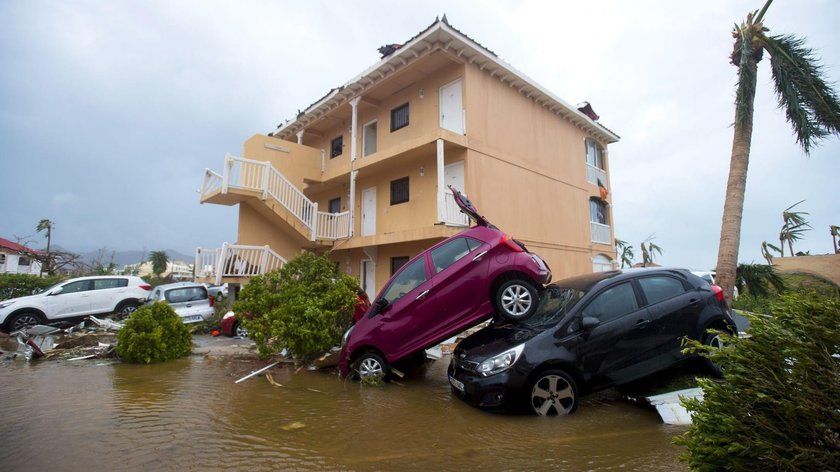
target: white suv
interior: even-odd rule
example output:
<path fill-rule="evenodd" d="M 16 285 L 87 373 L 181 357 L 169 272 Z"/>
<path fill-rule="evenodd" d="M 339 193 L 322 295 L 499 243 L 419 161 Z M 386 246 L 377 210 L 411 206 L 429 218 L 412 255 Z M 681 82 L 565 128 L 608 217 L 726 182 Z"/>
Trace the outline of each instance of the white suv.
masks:
<path fill-rule="evenodd" d="M 142 278 L 134 276 L 90 276 L 71 279 L 61 282 L 37 294 L 0 301 L 0 327 L 7 332 L 13 332 L 38 324 L 48 324 L 60 321 L 77 321 L 89 315 L 116 313 L 126 317 L 141 305 L 149 295 L 152 287 Z"/>
<path fill-rule="evenodd" d="M 209 320 L 214 315 L 214 298 L 210 296 L 204 284 L 188 282 L 182 282 L 156 286 L 148 300 L 149 303 L 160 302 L 167 302 L 181 318 L 184 323 L 195 323 Z"/>

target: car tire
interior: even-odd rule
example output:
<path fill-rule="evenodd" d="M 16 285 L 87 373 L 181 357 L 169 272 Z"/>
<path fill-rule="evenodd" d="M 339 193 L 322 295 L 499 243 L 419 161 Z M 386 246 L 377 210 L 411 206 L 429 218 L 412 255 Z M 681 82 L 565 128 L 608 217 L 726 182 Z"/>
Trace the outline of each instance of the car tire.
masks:
<path fill-rule="evenodd" d="M 10 333 L 34 326 L 44 322 L 43 318 L 37 313 L 30 311 L 18 313 L 8 319 L 7 327 Z"/>
<path fill-rule="evenodd" d="M 374 380 L 378 378 L 384 381 L 387 377 L 389 373 L 389 366 L 382 356 L 375 352 L 370 351 L 361 355 L 353 362 L 352 367 L 353 377 L 361 381 Z"/>
<path fill-rule="evenodd" d="M 241 326 L 241 324 L 238 320 L 234 325 L 232 329 L 232 337 L 247 338 L 248 334 L 247 329 Z"/>
<path fill-rule="evenodd" d="M 536 310 L 539 300 L 539 295 L 535 286 L 531 283 L 522 279 L 511 279 L 501 284 L 496 292 L 495 299 L 496 306 L 499 312 L 506 320 L 515 322 L 527 320 Z"/>
<path fill-rule="evenodd" d="M 560 370 L 548 370 L 538 374 L 530 384 L 526 392 L 527 396 L 527 408 L 529 412 L 541 416 L 559 416 L 571 414 L 576 410 L 578 403 L 578 388 L 573 378 L 565 372 Z"/>
<path fill-rule="evenodd" d="M 721 338 L 721 334 L 716 332 L 709 332 L 704 334 L 703 339 L 703 345 L 716 349 L 722 348 L 723 344 Z M 718 364 L 717 364 L 707 357 L 704 356 L 703 359 L 710 372 L 715 376 L 719 378 L 723 376 L 723 368 Z"/>
<path fill-rule="evenodd" d="M 123 319 L 129 317 L 132 313 L 138 309 L 139 305 L 137 302 L 130 301 L 124 302 L 119 305 L 115 311 L 118 316 L 118 318 Z"/>

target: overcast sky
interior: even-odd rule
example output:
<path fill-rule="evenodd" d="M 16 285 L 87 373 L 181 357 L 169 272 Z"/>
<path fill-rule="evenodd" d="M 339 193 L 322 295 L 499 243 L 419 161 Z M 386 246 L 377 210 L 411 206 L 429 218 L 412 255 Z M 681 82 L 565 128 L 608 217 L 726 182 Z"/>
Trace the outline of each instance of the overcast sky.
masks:
<path fill-rule="evenodd" d="M 333 88 L 343 84 L 379 60 L 378 46 L 410 39 L 446 12 L 449 23 L 570 104 L 590 101 L 604 124 L 623 138 L 609 147 L 615 234 L 635 246 L 652 234 L 664 252 L 656 261 L 666 265 L 708 270 L 715 265 L 732 136 L 735 68 L 729 64 L 732 25 L 763 5 L 763 0 L 505 1 L 346 2 L 330 1 L 73 1 L 3 0 L 0 9 L 0 238 L 27 237 L 33 247 L 42 248 L 47 242 L 33 230 L 42 217 L 55 222 L 53 242 L 73 251 L 174 249 L 192 255 L 196 246 L 213 247 L 236 240 L 238 207 L 199 204 L 198 190 L 206 167 L 221 172 L 225 152 L 240 155 L 243 141 L 255 133 L 267 133 Z M 819 254 L 832 252 L 829 224 L 839 224 L 840 139 L 827 139 L 807 157 L 799 149 L 781 112 L 776 109 L 767 61 L 760 62 L 753 141 L 741 242 L 741 262 L 762 262 L 758 246 L 765 240 L 777 244 L 782 210 L 799 201 L 814 229 L 794 249 Z M 797 33 L 820 54 L 831 83 L 840 82 L 840 0 L 776 0 L 765 17 L 772 34 Z"/>

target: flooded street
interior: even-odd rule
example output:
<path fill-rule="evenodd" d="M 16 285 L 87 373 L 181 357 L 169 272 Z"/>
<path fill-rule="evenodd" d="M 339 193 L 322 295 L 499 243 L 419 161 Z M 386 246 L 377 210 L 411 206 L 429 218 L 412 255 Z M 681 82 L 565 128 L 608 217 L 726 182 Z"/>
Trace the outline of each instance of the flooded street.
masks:
<path fill-rule="evenodd" d="M 185 359 L 149 366 L 98 360 L 23 362 L 20 358 L 0 363 L 0 436 L 5 444 L 0 469 L 6 471 L 33 470 L 392 470 L 688 470 L 677 458 L 681 450 L 670 441 L 686 429 L 663 425 L 655 411 L 622 402 L 583 401 L 575 415 L 557 419 L 489 414 L 471 407 L 451 396 L 446 375 L 447 356 L 399 383 L 371 387 L 341 380 L 336 375 L 279 367 L 270 370 L 279 387 L 259 376 L 234 385 L 235 380 L 269 363 L 256 361 L 194 356 Z"/>

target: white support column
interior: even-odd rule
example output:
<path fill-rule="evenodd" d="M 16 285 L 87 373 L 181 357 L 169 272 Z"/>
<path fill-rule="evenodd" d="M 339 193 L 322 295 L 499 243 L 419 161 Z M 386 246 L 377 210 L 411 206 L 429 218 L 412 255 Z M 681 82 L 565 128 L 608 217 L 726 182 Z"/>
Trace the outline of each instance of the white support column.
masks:
<path fill-rule="evenodd" d="M 356 97 L 349 102 L 352 108 L 351 133 L 351 162 L 356 160 L 357 156 L 357 139 L 358 131 L 357 133 L 358 121 L 358 104 L 361 98 L 362 97 Z"/>
<path fill-rule="evenodd" d="M 348 205 L 350 214 L 349 223 L 349 236 L 352 237 L 354 236 L 355 221 L 355 195 L 356 179 L 358 172 L 357 170 L 352 170 L 350 176 L 351 177 L 350 184 L 350 192 L 349 203 Z"/>
<path fill-rule="evenodd" d="M 217 256 L 216 268 L 215 273 L 215 285 L 221 284 L 222 277 L 224 276 L 223 271 L 225 266 L 225 262 L 227 255 L 228 243 L 224 242 Z"/>
<path fill-rule="evenodd" d="M 441 222 L 445 222 L 446 218 L 445 217 L 445 172 L 444 149 L 444 143 L 442 139 L 437 139 L 436 143 L 437 147 L 437 160 L 436 164 L 437 180 L 437 199 L 438 221 Z M 465 189 L 458 189 L 464 193 Z"/>
<path fill-rule="evenodd" d="M 304 133 L 304 130 L 301 130 L 296 133 L 297 139 L 297 144 L 302 144 L 303 137 Z"/>
<path fill-rule="evenodd" d="M 263 170 L 262 189 L 262 200 L 266 200 L 268 196 L 269 177 L 271 170 L 271 164 L 269 161 L 265 161 Z"/>
<path fill-rule="evenodd" d="M 232 160 L 232 156 L 230 154 L 226 154 L 225 157 L 223 170 L 222 183 L 222 188 L 221 193 L 225 195 L 228 191 L 228 186 L 230 175 L 230 170 L 233 164 Z"/>
<path fill-rule="evenodd" d="M 314 201 L 312 207 L 312 213 L 311 222 L 312 224 L 310 241 L 317 241 L 318 213 L 318 203 Z"/>
<path fill-rule="evenodd" d="M 322 175 L 325 171 L 325 164 L 326 156 L 325 158 L 326 153 L 324 149 L 321 149 L 321 160 L 320 167 L 321 173 Z"/>

